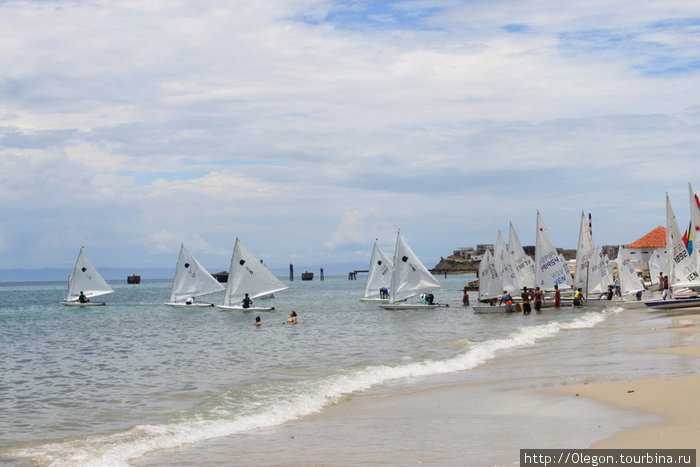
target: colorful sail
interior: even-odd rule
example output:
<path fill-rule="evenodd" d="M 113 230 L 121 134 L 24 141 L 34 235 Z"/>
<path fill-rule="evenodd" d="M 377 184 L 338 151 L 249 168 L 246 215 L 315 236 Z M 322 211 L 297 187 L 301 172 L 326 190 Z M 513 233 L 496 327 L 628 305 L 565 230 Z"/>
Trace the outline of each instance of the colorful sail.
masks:
<path fill-rule="evenodd" d="M 689 254 L 683 241 L 668 195 L 666 193 L 667 229 L 667 245 L 668 263 L 671 269 L 669 276 L 669 285 L 676 288 L 687 287 L 696 287 L 700 286 L 700 277 L 695 263 Z"/>

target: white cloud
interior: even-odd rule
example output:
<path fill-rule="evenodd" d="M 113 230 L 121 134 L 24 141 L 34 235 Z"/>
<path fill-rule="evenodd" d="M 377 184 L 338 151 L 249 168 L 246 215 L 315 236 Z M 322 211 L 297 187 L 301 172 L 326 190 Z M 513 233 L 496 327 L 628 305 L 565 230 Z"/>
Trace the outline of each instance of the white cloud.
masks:
<path fill-rule="evenodd" d="M 0 109 L 0 196 L 7 267 L 71 265 L 77 247 L 89 243 L 92 256 L 110 266 L 171 265 L 183 240 L 205 264 L 226 265 L 236 234 L 271 266 L 285 265 L 293 258 L 322 263 L 355 261 L 359 250 L 379 236 L 391 249 L 396 229 L 401 228 L 427 264 L 459 246 L 491 242 L 513 219 L 524 243 L 533 242 L 535 209 L 540 208 L 558 245 L 575 244 L 580 210 L 594 211 L 597 241 L 617 244 L 632 241 L 663 222 L 663 193 L 670 190 L 680 208 L 688 180 L 699 169 L 697 67 L 699 7 L 689 2 L 485 2 L 406 2 L 342 5 L 337 2 L 304 0 L 283 2 L 102 2 L 78 3 L 17 1 L 0 3 Z"/>

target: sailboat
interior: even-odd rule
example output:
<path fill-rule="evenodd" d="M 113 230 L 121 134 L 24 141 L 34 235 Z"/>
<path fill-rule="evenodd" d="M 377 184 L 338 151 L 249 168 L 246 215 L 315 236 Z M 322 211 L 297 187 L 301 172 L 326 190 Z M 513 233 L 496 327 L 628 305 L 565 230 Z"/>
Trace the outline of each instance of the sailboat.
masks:
<path fill-rule="evenodd" d="M 384 288 L 388 290 L 391 285 L 391 281 L 393 264 L 392 260 L 381 250 L 375 241 L 369 266 L 367 281 L 365 287 L 364 296 L 358 300 L 365 302 L 376 302 L 387 303 L 390 299 L 381 297 L 380 290 Z"/>
<path fill-rule="evenodd" d="M 700 276 L 695 262 L 688 251 L 681 234 L 667 192 L 666 197 L 666 216 L 667 220 L 666 239 L 668 257 L 667 261 L 670 267 L 669 280 L 669 286 L 674 294 L 673 298 L 643 301 L 647 307 L 658 309 L 672 309 L 679 308 L 700 307 L 700 297 L 695 293 L 688 291 L 697 290 L 700 286 Z"/>
<path fill-rule="evenodd" d="M 499 276 L 501 284 L 501 290 L 498 292 L 507 291 L 512 294 L 519 289 L 515 269 L 512 263 L 508 245 L 506 245 L 500 230 L 499 229 L 496 244 L 494 250 L 494 259 L 496 266 L 496 270 Z"/>
<path fill-rule="evenodd" d="M 227 285 L 222 305 L 217 305 L 220 309 L 229 310 L 260 311 L 267 311 L 274 310 L 274 306 L 260 307 L 251 306 L 247 308 L 243 308 L 242 301 L 246 294 L 252 299 L 269 296 L 275 293 L 290 288 L 283 283 L 259 260 L 246 248 L 240 240 L 236 238 L 231 260 Z"/>
<path fill-rule="evenodd" d="M 91 300 L 96 297 L 108 294 L 115 292 L 93 266 L 88 259 L 81 248 L 73 270 L 69 276 L 67 297 L 63 301 L 63 305 L 83 307 L 88 306 L 105 306 L 106 302 L 95 302 Z M 81 294 L 83 298 L 81 302 Z"/>
<path fill-rule="evenodd" d="M 174 307 L 214 307 L 213 303 L 197 302 L 196 297 L 205 295 L 219 291 L 224 290 L 223 285 L 216 280 L 196 259 L 183 244 L 181 245 L 171 292 L 170 299 L 164 304 Z"/>
<path fill-rule="evenodd" d="M 574 282 L 574 288 L 580 288 L 584 291 L 584 295 L 588 301 L 594 301 L 602 299 L 608 301 L 604 297 L 610 286 L 614 286 L 614 281 L 609 260 L 603 253 L 601 247 L 596 247 L 593 241 L 591 227 L 582 211 L 575 267 Z"/>
<path fill-rule="evenodd" d="M 505 304 L 499 303 L 499 299 L 502 295 L 503 291 L 502 281 L 497 268 L 495 260 L 488 249 L 487 249 L 482 258 L 479 265 L 478 276 L 478 304 L 471 305 L 475 313 L 482 313 L 505 312 L 506 308 Z"/>
<path fill-rule="evenodd" d="M 610 305 L 619 306 L 626 308 L 642 308 L 646 305 L 641 301 L 645 289 L 647 289 L 643 279 L 639 277 L 633 264 L 630 252 L 621 245 L 618 247 L 618 256 L 616 260 L 619 282 L 620 286 L 621 300 L 614 300 Z"/>
<path fill-rule="evenodd" d="M 700 271 L 700 253 L 698 247 L 700 244 L 700 201 L 694 192 L 691 183 L 688 184 L 689 193 L 690 215 L 690 225 L 688 233 L 688 249 L 699 273 Z"/>
<path fill-rule="evenodd" d="M 508 252 L 513 269 L 516 276 L 516 280 L 517 290 L 522 290 L 523 286 L 529 289 L 534 288 L 535 280 L 534 262 L 525 252 L 511 221 L 510 226 L 508 246 Z"/>
<path fill-rule="evenodd" d="M 571 275 L 566 262 L 559 254 L 550 236 L 539 211 L 537 211 L 537 223 L 535 253 L 536 268 L 535 269 L 535 285 L 544 291 L 550 291 L 554 289 L 554 285 L 558 285 L 561 290 L 571 287 Z"/>
<path fill-rule="evenodd" d="M 389 303 L 378 305 L 384 309 L 395 310 L 418 309 L 431 309 L 446 305 L 422 303 L 396 303 L 442 287 L 439 283 L 415 255 L 399 232 L 397 236 L 392 272 Z"/>

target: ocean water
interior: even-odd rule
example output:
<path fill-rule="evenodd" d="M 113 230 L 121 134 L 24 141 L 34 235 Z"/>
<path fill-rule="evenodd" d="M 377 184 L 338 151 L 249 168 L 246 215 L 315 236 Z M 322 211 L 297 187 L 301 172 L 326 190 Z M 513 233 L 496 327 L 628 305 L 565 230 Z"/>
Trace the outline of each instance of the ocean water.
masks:
<path fill-rule="evenodd" d="M 169 296 L 171 281 L 145 281 L 135 286 L 111 281 L 116 293 L 105 297 L 106 307 L 71 308 L 60 305 L 67 289 L 64 283 L 30 283 L 0 284 L 0 452 L 0 463 L 30 462 L 37 465 L 130 465 L 158 451 L 181 448 L 284 425 L 327 410 L 349 394 L 429 385 L 434 378 L 470 379 L 526 386 L 532 378 L 552 378 L 553 384 L 582 381 L 589 377 L 585 359 L 605 358 L 609 363 L 606 371 L 639 377 L 656 376 L 655 369 L 628 365 L 621 350 L 644 345 L 635 334 L 623 338 L 605 328 L 623 328 L 647 319 L 651 328 L 658 317 L 640 311 L 547 309 L 540 314 L 477 314 L 461 304 L 462 289 L 474 275 L 438 277 L 443 287 L 434 293 L 437 301 L 451 306 L 429 311 L 388 311 L 359 301 L 365 282 L 341 277 L 290 282 L 290 288 L 269 301 L 277 309 L 270 312 L 233 312 L 210 308 L 171 308 L 162 304 Z M 521 352 L 546 352 L 573 361 L 566 373 L 557 367 L 521 365 L 524 378 L 511 368 L 506 373 L 496 365 L 491 369 L 485 364 Z M 299 315 L 299 325 L 283 324 L 292 309 Z M 252 324 L 259 314 L 264 324 L 259 329 Z M 219 304 L 223 296 L 215 294 L 208 298 Z"/>

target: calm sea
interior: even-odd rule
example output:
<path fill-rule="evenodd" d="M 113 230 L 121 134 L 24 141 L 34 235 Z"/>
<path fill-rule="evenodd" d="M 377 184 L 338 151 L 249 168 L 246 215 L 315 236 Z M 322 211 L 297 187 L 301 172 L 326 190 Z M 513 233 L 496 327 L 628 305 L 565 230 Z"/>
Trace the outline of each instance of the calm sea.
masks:
<path fill-rule="evenodd" d="M 108 307 L 70 308 L 61 305 L 66 283 L 0 284 L 0 445 L 0 459 L 29 459 L 39 465 L 125 465 L 158 450 L 177 448 L 284 424 L 318 412 L 342 399 L 344 395 L 394 386 L 427 385 L 433 377 L 448 375 L 470 376 L 470 369 L 477 378 L 489 379 L 484 363 L 539 343 L 548 345 L 549 351 L 564 353 L 578 338 L 583 349 L 589 332 L 605 322 L 620 328 L 619 310 L 572 311 L 567 309 L 530 315 L 479 315 L 461 304 L 463 287 L 474 275 L 438 277 L 443 287 L 435 293 L 437 301 L 451 306 L 431 311 L 386 311 L 358 300 L 364 289 L 364 280 L 350 281 L 345 277 L 326 277 L 325 281 L 295 281 L 272 300 L 276 311 L 259 313 L 221 311 L 216 308 L 173 309 L 162 304 L 169 296 L 171 281 L 145 281 L 135 286 L 111 281 L 116 293 L 105 297 Z M 282 324 L 293 309 L 298 314 L 299 325 Z M 262 316 L 262 328 L 252 326 L 256 315 Z M 218 304 L 223 296 L 214 294 L 210 299 Z M 536 370 L 544 375 L 556 370 L 541 368 Z M 617 345 L 600 338 L 608 347 Z"/>

